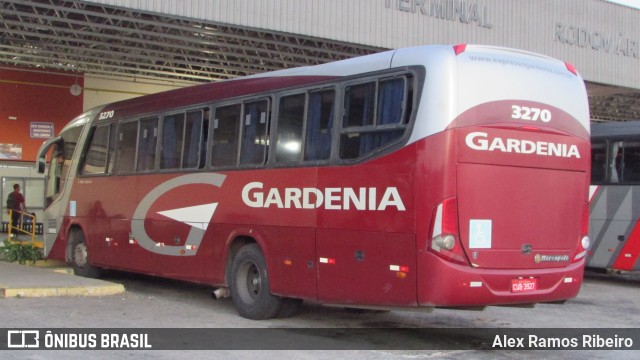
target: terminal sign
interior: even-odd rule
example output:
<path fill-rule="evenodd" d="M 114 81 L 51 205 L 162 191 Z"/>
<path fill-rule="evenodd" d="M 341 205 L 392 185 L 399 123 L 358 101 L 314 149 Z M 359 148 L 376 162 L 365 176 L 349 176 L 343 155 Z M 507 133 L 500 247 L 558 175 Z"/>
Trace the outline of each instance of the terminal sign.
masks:
<path fill-rule="evenodd" d="M 637 59 L 639 58 L 639 48 L 640 40 L 626 35 L 621 32 L 607 32 L 594 30 L 579 26 L 563 24 L 557 21 L 554 24 L 554 41 L 569 45 L 585 48 L 590 48 L 594 50 L 627 57 Z"/>
<path fill-rule="evenodd" d="M 404 12 L 409 12 L 423 15 L 438 19 L 457 21 L 464 24 L 469 24 L 474 23 L 483 28 L 491 29 L 493 26 L 489 19 L 488 7 L 475 1 L 457 0 L 385 0 L 385 7 L 389 9 L 394 9 Z"/>

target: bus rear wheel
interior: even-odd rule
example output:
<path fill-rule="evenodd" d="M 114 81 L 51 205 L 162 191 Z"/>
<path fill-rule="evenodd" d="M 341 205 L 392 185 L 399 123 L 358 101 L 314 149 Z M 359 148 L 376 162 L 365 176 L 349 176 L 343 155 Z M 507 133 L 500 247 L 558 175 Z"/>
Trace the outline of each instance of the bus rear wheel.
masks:
<path fill-rule="evenodd" d="M 265 259 L 260 249 L 257 244 L 249 244 L 241 248 L 234 258 L 232 266 L 231 290 L 232 300 L 236 309 L 241 316 L 255 320 L 269 319 L 277 316 L 282 308 L 282 299 L 270 293 L 269 280 Z"/>
<path fill-rule="evenodd" d="M 101 269 L 93 266 L 89 264 L 89 255 L 84 236 L 81 231 L 74 231 L 72 235 L 71 259 L 71 263 L 75 275 L 91 278 L 98 278 L 101 274 Z"/>

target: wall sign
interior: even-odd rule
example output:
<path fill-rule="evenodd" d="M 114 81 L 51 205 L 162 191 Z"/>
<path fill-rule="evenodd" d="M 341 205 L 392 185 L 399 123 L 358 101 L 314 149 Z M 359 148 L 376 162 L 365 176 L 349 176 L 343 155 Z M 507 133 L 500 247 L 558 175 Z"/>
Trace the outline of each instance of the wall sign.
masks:
<path fill-rule="evenodd" d="M 0 143 L 0 159 L 22 160 L 22 144 L 12 144 Z"/>
<path fill-rule="evenodd" d="M 30 122 L 30 137 L 33 138 L 46 138 L 46 139 L 54 137 L 54 124 L 51 122 Z"/>

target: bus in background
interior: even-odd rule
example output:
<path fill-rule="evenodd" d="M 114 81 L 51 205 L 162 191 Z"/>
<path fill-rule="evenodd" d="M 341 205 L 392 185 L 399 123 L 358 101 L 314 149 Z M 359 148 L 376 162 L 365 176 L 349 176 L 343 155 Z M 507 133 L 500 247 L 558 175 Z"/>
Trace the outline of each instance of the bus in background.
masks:
<path fill-rule="evenodd" d="M 640 121 L 599 123 L 592 125 L 592 178 L 590 214 L 590 237 L 594 242 L 587 259 L 587 267 L 612 272 L 640 271 L 640 226 L 638 222 L 640 218 Z"/>
<path fill-rule="evenodd" d="M 571 65 L 544 56 L 501 48 L 469 45 L 411 47 L 348 60 L 180 89 L 110 104 L 83 113 L 40 148 L 39 159 L 43 172 L 45 159 L 57 158 L 49 168 L 49 204 L 45 216 L 45 255 L 69 261 L 78 275 L 99 276 L 101 269 L 117 269 L 213 285 L 217 296 L 230 296 L 239 314 L 257 320 L 294 314 L 303 300 L 347 307 L 389 309 L 449 307 L 463 308 L 565 301 L 577 295 L 582 281 L 588 238 L 588 198 L 590 155 L 589 115 L 584 82 Z"/>

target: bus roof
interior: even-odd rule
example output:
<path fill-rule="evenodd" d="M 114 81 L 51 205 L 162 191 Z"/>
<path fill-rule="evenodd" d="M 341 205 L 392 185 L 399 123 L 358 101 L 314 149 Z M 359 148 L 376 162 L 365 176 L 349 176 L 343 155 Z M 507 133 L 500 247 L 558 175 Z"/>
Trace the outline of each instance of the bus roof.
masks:
<path fill-rule="evenodd" d="M 105 105 L 100 111 L 114 111 L 119 119 L 180 110 L 190 106 L 206 105 L 212 102 L 222 102 L 228 99 L 249 96 L 259 96 L 263 93 L 302 86 L 319 85 L 328 80 L 389 69 L 393 67 L 424 66 L 428 71 L 432 83 L 437 83 L 440 91 L 429 93 L 428 101 L 422 110 L 439 109 L 444 97 L 448 96 L 456 87 L 463 88 L 464 96 L 459 98 L 457 104 L 451 101 L 446 118 L 427 126 L 434 127 L 414 134 L 419 137 L 443 130 L 461 111 L 482 102 L 513 98 L 513 86 L 503 86 L 501 93 L 497 93 L 496 78 L 508 77 L 507 69 L 519 76 L 529 74 L 527 86 L 517 87 L 520 98 L 530 98 L 535 95 L 534 99 L 556 105 L 576 117 L 588 131 L 588 105 L 567 100 L 557 94 L 586 92 L 579 76 L 570 74 L 562 61 L 536 54 L 511 49 L 478 45 L 429 45 L 395 50 L 318 65 L 276 71 L 230 80 L 192 86 L 121 101 Z M 464 83 L 457 84 L 454 63 L 464 63 L 467 70 Z M 554 75 L 566 78 L 563 82 L 553 79 L 555 84 L 564 84 L 551 92 L 542 78 L 548 78 Z M 482 57 L 492 60 L 493 64 L 485 62 L 468 60 Z M 460 55 L 453 49 L 464 49 L 464 55 Z M 492 71 L 479 71 L 477 66 L 481 66 Z M 491 85 L 491 91 L 486 91 L 486 85 Z"/>

